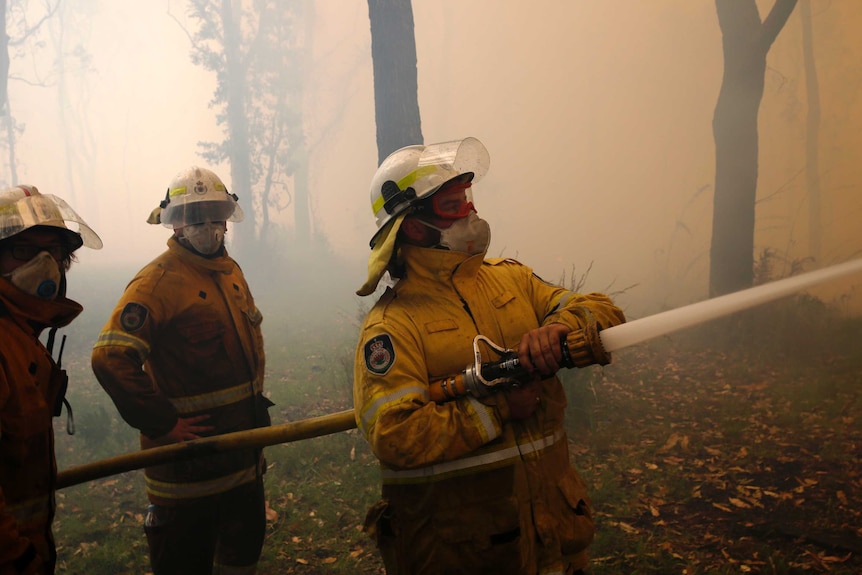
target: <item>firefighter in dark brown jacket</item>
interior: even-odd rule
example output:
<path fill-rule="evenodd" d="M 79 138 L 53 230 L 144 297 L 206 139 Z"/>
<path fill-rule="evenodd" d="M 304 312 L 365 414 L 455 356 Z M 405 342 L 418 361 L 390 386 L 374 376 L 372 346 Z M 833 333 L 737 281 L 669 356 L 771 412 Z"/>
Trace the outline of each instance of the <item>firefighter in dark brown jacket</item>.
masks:
<path fill-rule="evenodd" d="M 215 173 L 197 166 L 179 174 L 171 184 L 164 200 L 147 222 L 160 223 L 175 230 L 166 251 L 141 270 L 129 284 L 93 348 L 92 369 L 126 422 L 140 431 L 141 449 L 270 425 L 268 400 L 263 396 L 264 350 L 260 325 L 262 318 L 239 266 L 227 253 L 223 244 L 227 221 L 240 221 L 243 214 L 235 199 Z M 264 458 L 259 448 L 223 453 L 145 468 L 146 490 L 150 502 L 144 528 L 149 544 L 151 565 L 155 575 L 227 573 L 241 575 L 255 573 L 265 534 Z"/>
<path fill-rule="evenodd" d="M 73 260 L 73 252 L 83 245 L 95 249 L 103 247 L 101 240 L 62 199 L 49 194 L 42 194 L 33 186 L 22 185 L 0 192 L 0 575 L 48 575 L 54 573 L 56 554 L 51 525 L 55 510 L 56 467 L 52 416 L 60 415 L 67 384 L 66 372 L 61 369 L 61 345 L 53 354 L 56 330 L 70 324 L 82 311 L 81 305 L 66 296 L 65 275 Z M 39 337 L 47 329 L 44 345 Z"/>

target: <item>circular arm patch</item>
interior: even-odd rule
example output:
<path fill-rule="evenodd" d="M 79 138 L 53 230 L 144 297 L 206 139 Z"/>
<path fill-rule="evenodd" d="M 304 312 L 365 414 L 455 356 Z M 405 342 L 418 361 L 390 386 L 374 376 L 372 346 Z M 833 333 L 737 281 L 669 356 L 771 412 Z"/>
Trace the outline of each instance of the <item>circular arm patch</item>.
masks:
<path fill-rule="evenodd" d="M 395 353 L 393 344 L 391 338 L 388 334 L 381 334 L 367 341 L 364 346 L 364 355 L 366 367 L 371 372 L 377 375 L 383 375 L 388 372 L 394 363 L 395 359 Z"/>

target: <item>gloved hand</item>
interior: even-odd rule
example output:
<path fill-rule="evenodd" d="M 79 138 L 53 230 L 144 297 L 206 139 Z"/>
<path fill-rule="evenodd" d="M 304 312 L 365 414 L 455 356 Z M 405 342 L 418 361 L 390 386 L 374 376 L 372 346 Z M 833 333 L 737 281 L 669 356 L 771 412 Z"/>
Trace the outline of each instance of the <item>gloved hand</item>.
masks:
<path fill-rule="evenodd" d="M 540 377 L 535 377 L 529 384 L 511 388 L 504 393 L 506 397 L 510 413 L 510 420 L 521 420 L 531 417 L 541 402 L 542 384 Z"/>
<path fill-rule="evenodd" d="M 610 353 L 605 351 L 599 333 L 600 329 L 592 314 L 587 313 L 581 316 L 584 325 L 582 329 L 570 331 L 566 337 L 565 348 L 565 363 L 570 363 L 565 367 L 584 367 L 595 364 L 606 365 L 610 363 L 611 359 Z"/>

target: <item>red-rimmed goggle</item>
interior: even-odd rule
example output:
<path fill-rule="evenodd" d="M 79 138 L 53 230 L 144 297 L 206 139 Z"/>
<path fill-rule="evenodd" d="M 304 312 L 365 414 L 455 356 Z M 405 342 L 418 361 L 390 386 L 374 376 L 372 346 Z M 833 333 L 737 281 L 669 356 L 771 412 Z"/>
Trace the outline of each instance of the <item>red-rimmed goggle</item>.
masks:
<path fill-rule="evenodd" d="M 464 218 L 476 209 L 472 201 L 471 182 L 453 182 L 445 185 L 445 187 L 434 194 L 418 206 L 421 212 L 430 211 L 435 216 L 442 219 L 453 220 Z"/>

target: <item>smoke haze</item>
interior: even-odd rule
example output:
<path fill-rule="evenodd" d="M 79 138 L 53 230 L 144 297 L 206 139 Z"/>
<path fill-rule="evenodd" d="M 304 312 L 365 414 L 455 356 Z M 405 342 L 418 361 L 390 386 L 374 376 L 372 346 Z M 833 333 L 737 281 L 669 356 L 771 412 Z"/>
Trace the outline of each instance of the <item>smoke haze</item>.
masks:
<path fill-rule="evenodd" d="M 587 274 L 586 289 L 615 292 L 625 308 L 641 315 L 706 298 L 714 173 L 712 116 L 722 77 L 721 37 L 714 3 L 685 0 L 607 1 L 450 0 L 414 3 L 422 129 L 426 143 L 475 136 L 491 153 L 491 172 L 475 189 L 476 209 L 493 226 L 490 254 L 518 258 L 551 282 Z M 207 165 L 198 155 L 197 143 L 222 138 L 209 104 L 216 84 L 213 76 L 189 61 L 191 23 L 181 1 L 70 3 L 88 9 L 87 17 L 68 21 L 91 57 L 84 67 L 70 57 L 63 81 L 46 88 L 15 80 L 9 86 L 13 115 L 27 127 L 18 141 L 18 180 L 66 198 L 104 239 L 104 250 L 80 254 L 71 285 L 90 269 L 115 269 L 129 276 L 163 249 L 170 230 L 144 223 L 175 173 L 192 164 Z M 285 293 L 312 298 L 319 283 L 336 284 L 348 300 L 364 279 L 369 240 L 375 229 L 367 188 L 377 164 L 370 34 L 365 0 L 314 3 L 312 61 L 303 77 L 314 225 L 346 265 L 285 287 Z M 862 42 L 857 33 L 862 21 L 862 6 L 854 0 L 811 1 L 822 113 L 819 150 L 822 197 L 823 259 L 804 266 L 812 270 L 859 256 L 862 251 L 859 136 L 862 126 Z M 809 255 L 805 154 L 807 106 L 799 5 L 769 52 L 765 94 L 759 111 L 760 159 L 755 250 L 772 249 L 788 262 L 776 278 Z M 13 77 L 34 79 L 48 67 L 48 55 L 12 60 Z M 822 291 L 826 299 L 849 295 L 858 309 L 860 277 Z M 249 276 L 265 282 L 268 259 L 240 261 Z M 229 165 L 211 166 L 230 185 Z M 289 209 L 279 216 L 290 227 Z M 762 15 L 773 3 L 760 2 Z M 250 198 L 239 198 L 246 212 Z"/>

